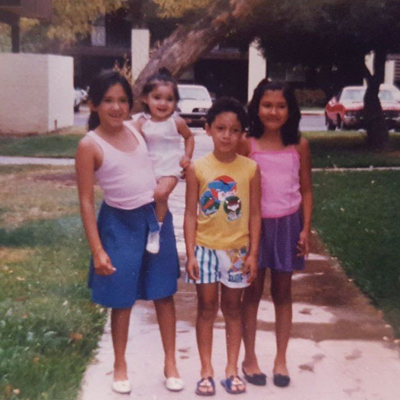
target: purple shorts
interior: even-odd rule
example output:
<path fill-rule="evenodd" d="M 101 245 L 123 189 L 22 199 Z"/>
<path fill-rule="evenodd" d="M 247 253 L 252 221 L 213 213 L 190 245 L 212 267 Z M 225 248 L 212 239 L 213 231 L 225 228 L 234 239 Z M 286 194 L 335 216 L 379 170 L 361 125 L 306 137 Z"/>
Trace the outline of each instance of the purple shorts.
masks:
<path fill-rule="evenodd" d="M 259 253 L 258 268 L 267 268 L 279 272 L 291 272 L 295 270 L 301 270 L 305 268 L 305 262 L 304 257 L 297 257 L 297 246 L 300 233 L 302 230 L 302 220 L 301 211 L 299 210 L 294 213 L 280 218 L 263 218 Z"/>

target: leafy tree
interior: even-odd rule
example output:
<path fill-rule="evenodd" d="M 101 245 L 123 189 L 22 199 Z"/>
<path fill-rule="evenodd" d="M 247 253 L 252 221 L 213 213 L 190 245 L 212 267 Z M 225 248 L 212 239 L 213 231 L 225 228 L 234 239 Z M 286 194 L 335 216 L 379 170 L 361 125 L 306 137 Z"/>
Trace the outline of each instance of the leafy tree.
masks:
<path fill-rule="evenodd" d="M 85 36 L 90 32 L 91 26 L 91 22 L 96 20 L 100 16 L 114 11 L 126 5 L 126 0 L 76 0 L 72 1 L 68 0 L 53 0 L 53 17 L 51 23 L 40 23 L 36 20 L 22 18 L 20 23 L 21 29 L 21 47 L 24 52 L 39 52 L 52 51 L 57 52 L 63 45 L 76 42 L 81 37 Z M 0 24 L 0 50 L 5 51 L 9 51 L 10 47 L 9 28 L 6 24 Z"/>
<path fill-rule="evenodd" d="M 203 55 L 207 53 L 222 39 L 236 27 L 239 27 L 252 17 L 254 8 L 263 0 L 216 0 L 206 3 L 209 7 L 205 7 L 197 18 L 188 18 L 188 22 L 180 25 L 163 43 L 154 53 L 151 59 L 137 79 L 133 87 L 134 93 L 138 97 L 145 82 L 149 76 L 156 72 L 161 67 L 167 68 L 173 75 L 178 76 L 199 59 Z"/>
<path fill-rule="evenodd" d="M 260 45 L 269 59 L 290 61 L 312 66 L 328 66 L 332 69 L 336 69 L 344 79 L 337 81 L 338 87 L 347 84 L 346 77 L 351 70 L 356 72 L 348 79 L 353 84 L 355 76 L 364 77 L 368 83 L 365 98 L 364 116 L 367 129 L 367 141 L 374 147 L 383 147 L 388 139 L 388 132 L 378 97 L 379 87 L 383 81 L 386 56 L 389 51 L 395 52 L 400 50 L 400 8 L 398 0 L 310 0 L 306 2 L 299 0 L 270 0 L 268 6 L 264 1 L 259 8 L 253 23 L 252 32 L 261 38 Z M 373 51 L 375 54 L 373 75 L 365 66 L 365 55 Z"/>
<path fill-rule="evenodd" d="M 174 75 L 178 75 L 201 56 L 206 53 L 228 33 L 237 32 L 244 44 L 248 44 L 255 37 L 260 37 L 260 46 L 270 61 L 287 61 L 315 67 L 329 67 L 336 70 L 344 76 L 349 76 L 349 81 L 358 75 L 366 78 L 368 85 L 365 97 L 365 114 L 368 142 L 375 147 L 383 146 L 387 142 L 388 134 L 378 98 L 379 85 L 383 80 L 384 63 L 388 51 L 398 51 L 400 46 L 400 9 L 398 0 L 243 0 L 217 0 L 206 5 L 197 21 L 189 19 L 187 23 L 181 25 L 160 47 L 141 74 L 133 87 L 137 94 L 146 78 L 161 66 L 169 69 Z M 375 70 L 373 75 L 365 67 L 364 56 L 373 50 L 376 55 L 374 60 Z M 154 0 L 164 8 L 166 12 L 175 12 L 174 4 L 167 0 Z M 340 79 L 338 85 L 344 82 Z M 354 71 L 350 76 L 349 71 Z"/>

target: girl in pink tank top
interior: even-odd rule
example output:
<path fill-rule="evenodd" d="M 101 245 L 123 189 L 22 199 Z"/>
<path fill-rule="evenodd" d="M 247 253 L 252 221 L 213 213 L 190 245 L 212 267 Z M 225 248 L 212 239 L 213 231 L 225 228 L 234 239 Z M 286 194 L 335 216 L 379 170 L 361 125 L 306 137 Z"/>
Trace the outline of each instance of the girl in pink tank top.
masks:
<path fill-rule="evenodd" d="M 286 363 L 286 354 L 292 323 L 292 307 L 291 288 L 292 274 L 294 270 L 304 269 L 304 259 L 308 255 L 313 203 L 311 175 L 311 157 L 307 140 L 300 137 L 299 129 L 300 111 L 293 92 L 286 84 L 268 82 L 265 78 L 259 84 L 255 90 L 249 106 L 249 138 L 243 142 L 241 152 L 256 161 L 259 165 L 261 173 L 262 201 L 262 235 L 260 243 L 258 273 L 257 278 L 250 287 L 246 289 L 243 303 L 245 356 L 242 367 L 246 380 L 256 385 L 266 385 L 266 375 L 261 372 L 255 352 L 255 342 L 257 313 L 259 304 L 263 291 L 266 268 L 271 268 L 271 293 L 275 309 L 276 320 L 275 326 L 277 350 L 273 368 L 273 381 L 276 386 L 282 387 L 289 386 L 290 378 Z"/>
<path fill-rule="evenodd" d="M 156 181 L 144 139 L 131 125 L 125 122 L 133 105 L 133 97 L 130 85 L 126 79 L 116 71 L 108 70 L 100 73 L 93 81 L 89 93 L 91 113 L 89 120 L 89 132 L 79 143 L 76 155 L 76 167 L 81 215 L 82 221 L 92 254 L 88 283 L 92 293 L 92 301 L 111 309 L 111 331 L 115 356 L 112 389 L 119 393 L 130 393 L 131 388 L 125 355 L 132 306 L 138 299 L 153 300 L 158 315 L 164 315 L 159 320 L 161 334 L 165 352 L 164 374 L 166 388 L 173 391 L 183 390 L 183 382 L 180 378 L 176 365 L 175 352 L 175 330 L 176 322 L 173 295 L 176 291 L 179 274 L 179 264 L 171 214 L 167 213 L 161 233 L 161 244 L 159 254 L 151 255 L 145 251 L 148 233 L 159 229 L 157 222 L 153 223 L 154 215 L 153 197 Z M 104 199 L 96 222 L 94 195 L 95 179 L 103 191 Z"/>

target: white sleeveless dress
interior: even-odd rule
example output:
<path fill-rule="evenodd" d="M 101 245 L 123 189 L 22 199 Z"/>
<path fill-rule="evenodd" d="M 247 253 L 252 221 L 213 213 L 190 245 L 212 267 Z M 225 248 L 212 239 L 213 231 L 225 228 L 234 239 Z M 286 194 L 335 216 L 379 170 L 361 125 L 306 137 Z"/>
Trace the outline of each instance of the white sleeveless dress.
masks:
<path fill-rule="evenodd" d="M 164 121 L 152 121 L 150 115 L 145 115 L 146 121 L 142 126 L 142 130 L 147 146 L 150 158 L 152 160 L 154 172 L 157 180 L 162 177 L 171 176 L 180 177 L 181 173 L 181 168 L 179 164 L 183 154 L 181 147 L 181 136 L 178 132 L 174 116 L 174 113 L 171 117 Z"/>

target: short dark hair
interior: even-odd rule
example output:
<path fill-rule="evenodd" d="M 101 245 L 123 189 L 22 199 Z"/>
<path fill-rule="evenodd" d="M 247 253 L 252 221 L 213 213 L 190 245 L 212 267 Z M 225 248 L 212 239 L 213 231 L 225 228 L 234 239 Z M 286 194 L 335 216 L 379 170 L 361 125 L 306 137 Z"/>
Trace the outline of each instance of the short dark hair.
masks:
<path fill-rule="evenodd" d="M 230 97 L 223 97 L 217 100 L 216 100 L 208 111 L 206 118 L 207 123 L 210 127 L 211 125 L 219 114 L 227 112 L 232 112 L 236 115 L 241 125 L 243 132 L 247 127 L 247 115 L 245 110 L 241 103 L 237 99 Z"/>
<path fill-rule="evenodd" d="M 162 85 L 166 85 L 171 84 L 172 88 L 176 102 L 178 102 L 180 98 L 178 89 L 177 82 L 166 68 L 160 68 L 158 72 L 150 76 L 147 80 L 142 90 L 142 96 L 146 95 L 153 91 L 157 86 Z M 147 104 L 143 102 L 143 107 L 148 114 L 150 110 Z"/>
<path fill-rule="evenodd" d="M 89 89 L 88 96 L 89 101 L 95 106 L 99 106 L 103 99 L 108 89 L 116 84 L 120 84 L 123 88 L 125 93 L 128 98 L 129 106 L 131 110 L 133 106 L 133 95 L 131 86 L 127 79 L 117 71 L 109 69 L 105 70 L 102 70 L 99 74 L 98 73 L 92 81 Z M 88 125 L 89 130 L 92 130 L 96 128 L 100 125 L 100 120 L 97 113 L 92 111 L 89 116 Z"/>
<path fill-rule="evenodd" d="M 264 127 L 258 115 L 260 102 L 264 94 L 268 91 L 281 91 L 288 105 L 288 119 L 282 127 L 281 130 L 281 135 L 282 141 L 285 146 L 292 144 L 298 144 L 300 140 L 299 124 L 301 117 L 300 110 L 294 92 L 290 86 L 283 82 L 271 82 L 264 78 L 258 85 L 254 91 L 253 96 L 248 106 L 249 126 L 249 131 L 248 136 L 259 138 L 264 134 Z"/>

